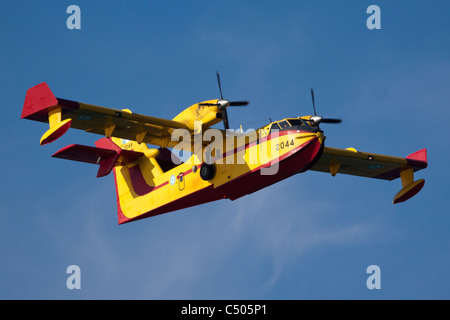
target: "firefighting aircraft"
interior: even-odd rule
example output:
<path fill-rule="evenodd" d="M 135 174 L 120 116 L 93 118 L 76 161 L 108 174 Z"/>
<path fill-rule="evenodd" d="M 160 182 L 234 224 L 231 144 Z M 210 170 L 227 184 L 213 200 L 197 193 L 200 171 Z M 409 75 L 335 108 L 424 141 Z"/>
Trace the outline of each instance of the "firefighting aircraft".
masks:
<path fill-rule="evenodd" d="M 227 107 L 246 106 L 248 101 L 230 101 L 223 98 L 219 74 L 217 73 L 220 98 L 197 103 L 187 108 L 171 120 L 137 114 L 127 109 L 112 109 L 55 97 L 46 83 L 38 84 L 27 91 L 21 118 L 50 123 L 49 127 L 40 140 L 41 146 L 60 138 L 70 127 L 105 136 L 90 146 L 71 144 L 56 152 L 53 157 L 90 163 L 99 165 L 97 177 L 103 177 L 113 172 L 115 181 L 119 224 L 133 221 L 221 199 L 236 199 L 259 190 L 296 174 L 309 170 L 327 172 L 334 176 L 338 173 L 386 180 L 401 178 L 402 188 L 393 199 L 394 204 L 408 200 L 420 191 L 424 185 L 424 179 L 414 181 L 414 172 L 428 167 L 426 148 L 413 153 L 404 158 L 362 152 L 353 148 L 341 149 L 324 146 L 325 137 L 319 125 L 323 123 L 340 123 L 341 119 L 327 119 L 316 114 L 313 89 L 311 89 L 314 115 L 291 118 L 274 121 L 249 134 L 229 129 Z M 214 139 L 202 139 L 203 132 L 222 120 L 225 130 L 216 129 Z M 191 156 L 183 161 L 173 153 L 179 149 L 191 151 Z M 148 148 L 147 144 L 158 147 Z M 175 133 L 182 131 L 184 136 Z"/>

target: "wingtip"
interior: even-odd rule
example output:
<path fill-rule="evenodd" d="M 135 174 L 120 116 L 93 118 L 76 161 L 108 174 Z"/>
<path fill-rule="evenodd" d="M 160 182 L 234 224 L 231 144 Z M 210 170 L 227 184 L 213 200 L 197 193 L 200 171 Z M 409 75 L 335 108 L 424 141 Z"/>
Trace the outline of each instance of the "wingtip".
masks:
<path fill-rule="evenodd" d="M 427 149 L 425 148 L 422 149 L 417 151 L 407 156 L 406 159 L 421 161 L 428 163 L 427 162 Z"/>
<path fill-rule="evenodd" d="M 44 111 L 46 116 L 49 108 L 56 106 L 59 102 L 52 92 L 46 82 L 43 82 L 27 90 L 23 108 L 22 111 L 21 118 L 32 118 L 40 115 Z"/>

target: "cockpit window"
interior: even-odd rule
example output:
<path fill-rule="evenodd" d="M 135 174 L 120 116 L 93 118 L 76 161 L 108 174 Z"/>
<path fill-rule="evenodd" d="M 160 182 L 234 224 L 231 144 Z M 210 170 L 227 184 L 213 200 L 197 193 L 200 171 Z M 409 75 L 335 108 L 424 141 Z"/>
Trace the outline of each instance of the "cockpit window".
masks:
<path fill-rule="evenodd" d="M 278 124 L 279 123 L 273 123 L 270 128 L 270 131 L 268 132 L 272 133 L 272 130 L 280 130 L 280 128 Z"/>
<path fill-rule="evenodd" d="M 305 124 L 299 119 L 290 119 L 288 120 L 292 127 L 293 126 L 300 126 Z"/>
<path fill-rule="evenodd" d="M 279 123 L 279 124 L 282 129 L 285 129 L 291 126 L 289 124 L 287 121 L 282 121 L 280 122 Z"/>

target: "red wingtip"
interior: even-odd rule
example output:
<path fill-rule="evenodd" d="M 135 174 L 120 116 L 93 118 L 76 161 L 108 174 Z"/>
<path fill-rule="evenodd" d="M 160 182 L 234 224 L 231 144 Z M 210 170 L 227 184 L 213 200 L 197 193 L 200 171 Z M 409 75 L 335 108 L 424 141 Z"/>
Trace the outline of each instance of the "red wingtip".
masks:
<path fill-rule="evenodd" d="M 420 161 L 427 162 L 427 151 L 425 148 L 411 154 L 406 157 L 407 159 L 416 160 Z"/>
<path fill-rule="evenodd" d="M 54 96 L 47 83 L 43 82 L 27 90 L 27 92 L 22 112 L 21 118 L 35 118 L 32 116 L 38 116 L 43 111 L 45 111 L 45 115 L 46 117 L 48 108 L 58 105 L 58 99 Z"/>

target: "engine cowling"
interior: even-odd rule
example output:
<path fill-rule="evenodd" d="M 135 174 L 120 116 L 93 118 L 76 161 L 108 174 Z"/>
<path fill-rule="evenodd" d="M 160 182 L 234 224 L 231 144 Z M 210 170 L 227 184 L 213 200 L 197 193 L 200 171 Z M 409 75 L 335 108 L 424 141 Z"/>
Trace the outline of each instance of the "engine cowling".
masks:
<path fill-rule="evenodd" d="M 215 100 L 211 100 L 197 103 L 187 108 L 180 113 L 174 118 L 171 120 L 180 122 L 185 124 L 197 133 L 208 128 L 213 125 L 218 123 L 222 121 L 221 116 L 221 112 L 217 106 L 211 105 L 212 106 L 200 105 L 203 104 L 216 104 L 220 100 L 216 99 Z M 201 128 L 194 124 L 200 122 L 201 124 Z"/>

